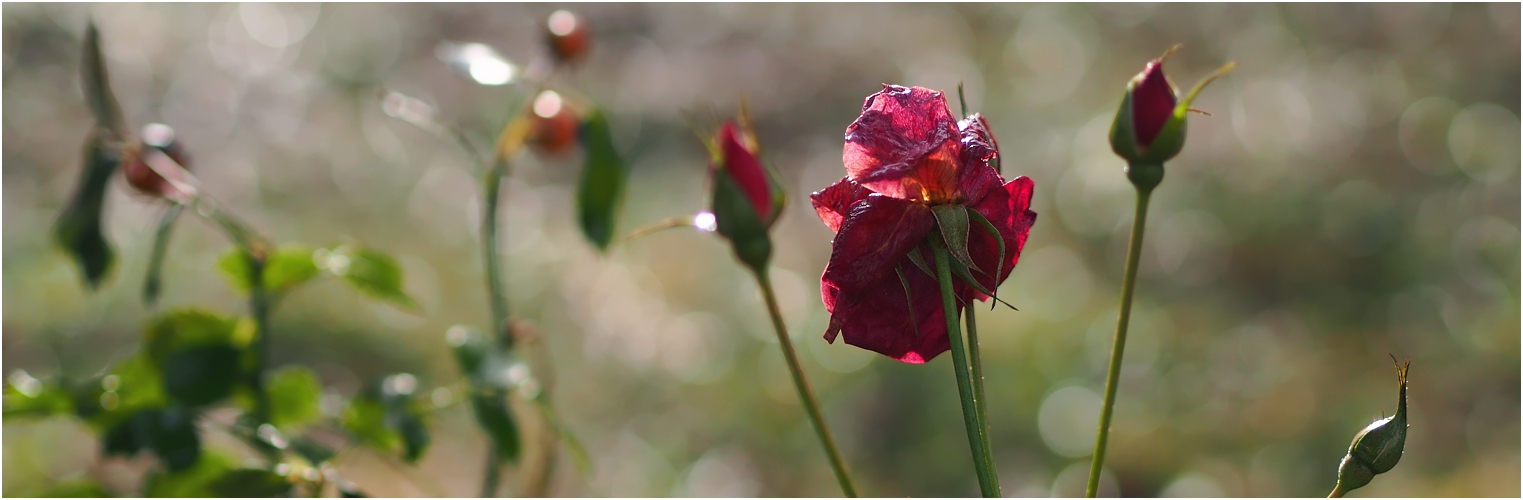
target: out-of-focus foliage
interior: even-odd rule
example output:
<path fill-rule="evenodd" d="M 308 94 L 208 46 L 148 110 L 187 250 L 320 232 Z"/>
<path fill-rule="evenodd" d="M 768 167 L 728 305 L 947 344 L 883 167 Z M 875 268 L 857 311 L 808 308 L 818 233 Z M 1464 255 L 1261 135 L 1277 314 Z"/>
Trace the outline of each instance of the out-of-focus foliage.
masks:
<path fill-rule="evenodd" d="M 829 234 L 802 196 L 841 178 L 842 131 L 881 82 L 967 90 L 968 110 L 985 114 L 1002 148 L 1003 173 L 1034 178 L 1036 223 L 1019 266 L 998 292 L 1017 307 L 979 315 L 994 449 L 1007 495 L 1081 495 L 1112 331 L 1132 193 L 1105 137 L 1126 80 L 1175 41 L 1187 44 L 1168 64 L 1175 81 L 1191 82 L 1230 59 L 1240 67 L 1196 101 L 1190 140 L 1155 193 L 1102 494 L 1305 496 L 1327 494 L 1352 434 L 1389 406 L 1388 352 L 1414 360 L 1409 432 L 1401 465 L 1355 496 L 1519 495 L 1519 12 L 1516 4 L 1096 5 L 624 5 L 578 5 L 595 43 L 575 74 L 560 74 L 606 111 L 613 146 L 630 174 L 619 229 L 696 212 L 706 203 L 706 152 L 687 130 L 682 111 L 731 110 L 744 95 L 771 164 L 793 196 L 774 228 L 773 283 L 811 381 L 865 495 L 961 495 L 975 492 L 948 362 L 911 367 L 817 338 L 827 323 L 815 281 L 829 256 Z M 433 55 L 440 41 L 486 43 L 502 54 L 526 54 L 542 43 L 539 23 L 555 6 L 478 4 L 126 4 L 6 4 L 3 8 L 4 361 L 7 398 L 86 418 L 5 419 L 5 494 L 89 490 L 137 492 L 152 461 L 105 458 L 95 433 L 130 419 L 128 400 L 172 398 L 122 372 L 117 391 L 103 390 L 100 369 L 130 357 L 150 314 L 138 296 L 161 208 L 113 179 L 106 188 L 106 228 L 122 271 L 94 295 L 49 236 L 85 160 L 79 148 L 95 120 L 79 89 L 79 47 L 88 15 L 100 24 L 113 86 L 129 123 L 166 122 L 194 157 L 204 189 L 277 241 L 332 242 L 338 234 L 390 252 L 416 313 L 360 297 L 339 280 L 316 280 L 287 294 L 274 315 L 271 366 L 309 365 L 324 388 L 323 415 L 342 419 L 347 400 L 390 373 L 414 373 L 417 388 L 437 388 L 459 378 L 453 352 L 438 336 L 454 324 L 488 324 L 476 238 L 480 200 L 470 161 L 455 146 L 385 115 L 375 97 L 382 88 L 419 97 L 485 145 L 528 88 L 475 85 Z M 562 466 L 551 491 L 563 495 L 834 495 L 836 491 L 777 353 L 761 300 L 723 241 L 708 233 L 663 232 L 597 254 L 583 239 L 574 207 L 583 158 L 524 156 L 503 184 L 505 273 L 514 315 L 535 322 L 554 359 L 556 411 L 589 449 L 591 471 Z M 401 458 L 411 443 L 428 443 L 417 474 L 402 474 L 373 452 L 343 452 L 333 460 L 346 479 L 375 495 L 475 494 L 486 445 L 466 404 L 435 412 L 423 435 L 381 425 Z M 209 225 L 188 219 L 170 242 L 159 304 L 243 312 L 243 298 L 212 270 L 230 244 Z M 149 475 L 149 491 L 204 494 L 254 451 L 224 433 L 208 431 L 197 467 Z M 21 368 L 37 381 L 68 377 L 68 388 L 31 384 L 10 374 Z M 412 394 L 413 405 L 451 397 L 438 392 Z M 200 417 L 211 425 L 234 420 L 225 410 Z M 116 410 L 100 406 L 105 392 L 118 392 Z"/>

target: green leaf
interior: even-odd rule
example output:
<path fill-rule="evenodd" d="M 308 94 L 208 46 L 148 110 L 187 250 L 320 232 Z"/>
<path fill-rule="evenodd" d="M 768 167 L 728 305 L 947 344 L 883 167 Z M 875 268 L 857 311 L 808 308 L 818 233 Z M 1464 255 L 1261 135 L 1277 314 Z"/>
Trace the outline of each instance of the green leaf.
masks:
<path fill-rule="evenodd" d="M 327 267 L 330 272 L 343 278 L 362 294 L 390 302 L 405 308 L 416 311 L 419 307 L 403 290 L 403 274 L 400 265 L 390 256 L 375 250 L 341 247 L 332 251 L 327 259 Z"/>
<path fill-rule="evenodd" d="M 106 455 L 134 455 L 144 449 L 151 450 L 165 465 L 170 471 L 181 471 L 193 467 L 201 456 L 201 442 L 195 426 L 194 414 L 182 408 L 141 410 L 110 428 L 103 438 L 103 450 Z"/>
<path fill-rule="evenodd" d="M 265 263 L 263 276 L 265 289 L 273 294 L 280 294 L 319 276 L 320 272 L 314 259 L 315 249 L 309 246 L 298 244 L 282 246 L 269 254 Z M 235 290 L 248 294 L 251 288 L 250 263 L 248 258 L 241 248 L 234 247 L 220 257 L 216 267 L 229 281 Z"/>
<path fill-rule="evenodd" d="M 93 479 L 81 479 L 63 483 L 55 484 L 34 493 L 29 493 L 19 496 L 46 498 L 92 498 L 113 497 L 118 496 Z"/>
<path fill-rule="evenodd" d="M 5 418 L 18 417 L 46 417 L 62 413 L 71 413 L 74 409 L 73 393 L 66 387 L 56 382 L 41 382 L 24 371 L 18 370 L 10 376 L 4 389 L 3 402 L 3 414 Z"/>
<path fill-rule="evenodd" d="M 259 498 L 282 497 L 288 496 L 293 486 L 285 477 L 268 470 L 245 468 L 229 470 L 207 483 L 207 489 L 213 496 L 227 498 Z"/>
<path fill-rule="evenodd" d="M 229 343 L 199 345 L 177 349 L 166 358 L 162 367 L 164 375 L 164 391 L 176 400 L 191 406 L 205 406 L 222 400 L 232 394 L 243 373 L 239 363 L 243 352 Z"/>
<path fill-rule="evenodd" d="M 292 439 L 289 444 L 289 448 L 296 453 L 315 466 L 328 461 L 336 456 L 336 452 L 331 448 L 310 438 L 303 436 L 299 436 Z"/>
<path fill-rule="evenodd" d="M 972 220 L 980 224 L 997 244 L 998 250 L 998 258 L 994 275 L 997 281 L 1003 272 L 1003 265 L 1006 261 L 1005 254 L 1006 250 L 1005 246 L 1004 239 L 998 229 L 980 213 L 975 210 L 968 210 L 967 212 Z M 990 294 L 991 298 L 997 298 L 997 296 Z M 998 292 L 997 288 L 993 291 Z"/>
<path fill-rule="evenodd" d="M 471 399 L 473 412 L 478 423 L 489 435 L 497 451 L 498 458 L 509 463 L 516 463 L 519 458 L 522 445 L 518 426 L 507 403 L 507 394 L 503 392 L 472 392 Z"/>
<path fill-rule="evenodd" d="M 110 179 L 120 165 L 121 160 L 119 151 L 108 144 L 100 131 L 92 132 L 86 144 L 83 170 L 70 200 L 55 223 L 53 230 L 54 241 L 66 250 L 77 263 L 88 287 L 92 290 L 97 289 L 105 279 L 115 260 L 115 253 L 102 231 L 104 199 Z"/>
<path fill-rule="evenodd" d="M 82 90 L 86 101 L 98 125 L 108 131 L 113 138 L 120 139 L 128 136 L 121 109 L 114 94 L 111 89 L 107 70 L 102 53 L 99 32 L 93 20 L 87 26 L 83 47 L 80 70 Z"/>
<path fill-rule="evenodd" d="M 613 240 L 627 182 L 628 166 L 619 156 L 613 142 L 609 123 L 600 110 L 593 109 L 584 120 L 582 135 L 585 148 L 585 166 L 578 186 L 577 199 L 578 219 L 584 234 L 600 252 L 605 251 Z"/>
<path fill-rule="evenodd" d="M 150 255 L 149 265 L 143 291 L 143 299 L 146 305 L 151 308 L 156 302 L 160 294 L 162 286 L 161 278 L 163 265 L 167 252 L 167 248 L 173 225 L 182 211 L 184 205 L 176 204 L 171 204 L 162 215 L 155 234 L 154 243 Z"/>
<path fill-rule="evenodd" d="M 920 270 L 928 275 L 934 277 L 935 274 L 926 263 L 922 254 L 922 250 L 925 246 L 924 241 L 922 243 L 909 251 L 907 255 L 913 264 Z"/>
<path fill-rule="evenodd" d="M 966 267 L 982 272 L 976 265 L 968 252 L 969 230 L 968 209 L 961 205 L 939 205 L 931 208 L 937 220 L 940 231 L 951 256 Z"/>
<path fill-rule="evenodd" d="M 340 419 L 341 425 L 358 441 L 386 452 L 399 454 L 406 461 L 413 462 L 420 458 L 430 443 L 427 427 L 428 413 L 413 397 L 410 387 L 416 383 L 409 374 L 390 375 L 380 386 L 371 386 L 352 399 Z M 406 384 L 392 383 L 403 377 L 409 379 Z"/>
<path fill-rule="evenodd" d="M 322 387 L 316 374 L 306 367 L 290 366 L 271 373 L 265 381 L 265 389 L 269 397 L 270 406 L 269 423 L 283 430 L 298 428 L 323 418 L 320 402 Z"/>
<path fill-rule="evenodd" d="M 176 498 L 210 497 L 214 495 L 210 488 L 211 483 L 233 468 L 233 460 L 221 455 L 208 454 L 189 468 L 177 471 L 167 472 L 154 470 L 148 473 L 144 478 L 143 493 L 145 497 Z"/>
<path fill-rule="evenodd" d="M 208 310 L 196 308 L 178 308 L 163 312 L 151 319 L 145 329 L 145 337 L 144 342 L 149 359 L 160 367 L 173 351 L 183 347 L 210 344 L 234 343 L 235 335 L 239 325 L 237 320 Z"/>

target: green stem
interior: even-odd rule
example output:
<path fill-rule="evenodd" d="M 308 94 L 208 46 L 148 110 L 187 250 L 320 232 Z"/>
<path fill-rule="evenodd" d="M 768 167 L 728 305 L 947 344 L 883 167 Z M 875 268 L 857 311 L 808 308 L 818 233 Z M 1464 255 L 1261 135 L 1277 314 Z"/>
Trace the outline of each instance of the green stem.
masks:
<path fill-rule="evenodd" d="M 981 435 L 985 444 L 986 460 L 993 464 L 992 449 L 992 440 L 989 423 L 984 385 L 984 380 L 975 317 L 975 308 L 970 304 L 964 310 L 967 334 L 968 347 L 975 400 L 977 407 Z M 996 475 L 996 486 L 998 486 Z"/>
<path fill-rule="evenodd" d="M 1136 276 L 1142 245 L 1148 205 L 1152 188 L 1139 186 L 1135 212 L 1135 219 L 1129 243 L 1127 260 L 1124 273 L 1118 322 L 1109 364 L 1106 387 L 1086 493 L 1091 499 L 1097 495 L 1101 470 L 1103 465 L 1122 363 Z"/>
<path fill-rule="evenodd" d="M 256 397 L 256 409 L 255 416 L 260 423 L 268 423 L 270 414 L 270 397 L 263 384 L 263 376 L 267 368 L 270 340 L 268 321 L 270 305 L 263 277 L 265 262 L 264 255 L 246 254 L 249 261 L 250 277 L 250 307 L 256 330 L 256 360 L 255 369 L 251 376 L 250 383 Z"/>
<path fill-rule="evenodd" d="M 785 327 L 774 291 L 764 268 L 753 270 L 763 295 L 782 350 L 791 373 L 796 389 L 830 462 L 843 493 L 847 497 L 858 497 L 844 462 L 835 444 L 805 376 Z"/>
<path fill-rule="evenodd" d="M 982 421 L 969 365 L 968 356 L 964 346 L 962 333 L 958 323 L 958 317 L 948 254 L 944 244 L 938 240 L 939 236 L 933 235 L 930 239 L 934 257 L 937 277 L 940 287 L 949 340 L 953 356 L 954 370 L 962 406 L 965 426 L 982 495 L 987 498 L 1001 496 Z"/>
<path fill-rule="evenodd" d="M 506 351 L 512 348 L 514 340 L 507 323 L 509 317 L 505 286 L 501 280 L 498 257 L 498 228 L 497 219 L 501 185 L 506 169 L 506 163 L 499 161 L 488 172 L 484 180 L 484 188 L 481 236 L 483 259 L 490 305 L 494 338 Z M 488 446 L 482 489 L 482 497 L 495 497 L 499 489 L 502 464 L 496 445 Z"/>

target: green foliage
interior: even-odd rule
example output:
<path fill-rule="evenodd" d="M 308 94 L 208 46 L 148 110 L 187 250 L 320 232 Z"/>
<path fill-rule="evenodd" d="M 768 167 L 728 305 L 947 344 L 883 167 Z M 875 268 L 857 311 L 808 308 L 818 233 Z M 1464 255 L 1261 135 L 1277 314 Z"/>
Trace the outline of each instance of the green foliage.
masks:
<path fill-rule="evenodd" d="M 154 243 L 150 255 L 149 265 L 144 284 L 143 297 L 145 304 L 151 307 L 156 303 L 162 289 L 162 283 L 161 279 L 164 260 L 166 258 L 168 242 L 171 234 L 173 225 L 183 210 L 183 205 L 177 204 L 172 204 L 166 210 L 161 217 L 155 233 Z"/>
<path fill-rule="evenodd" d="M 170 498 L 203 497 L 214 496 L 209 485 L 233 469 L 233 462 L 230 458 L 217 454 L 207 454 L 192 467 L 176 471 L 152 471 L 144 478 L 143 495 L 147 497 Z"/>
<path fill-rule="evenodd" d="M 23 497 L 56 498 L 92 498 L 113 497 L 117 496 L 92 479 L 81 479 L 52 485 L 40 490 L 19 495 Z"/>
<path fill-rule="evenodd" d="M 968 251 L 969 231 L 969 222 L 968 209 L 961 205 L 939 205 L 931 208 L 938 223 L 942 237 L 951 256 L 964 266 L 975 270 L 979 270 Z"/>
<path fill-rule="evenodd" d="M 306 437 L 302 436 L 297 436 L 290 441 L 288 449 L 294 452 L 309 462 L 314 465 L 329 461 L 336 456 L 336 452 L 328 446 Z"/>
<path fill-rule="evenodd" d="M 132 456 L 143 450 L 153 451 L 170 471 L 182 471 L 195 466 L 201 455 L 201 441 L 195 426 L 195 415 L 186 409 L 174 407 L 167 409 L 147 409 L 139 411 L 109 429 L 103 438 L 103 450 L 106 455 L 119 455 Z"/>
<path fill-rule="evenodd" d="M 283 430 L 298 428 L 323 418 L 319 401 L 322 395 L 322 388 L 318 378 L 309 368 L 298 366 L 290 366 L 274 372 L 268 375 L 265 384 L 265 389 L 268 394 L 270 404 L 269 423 Z"/>
<path fill-rule="evenodd" d="M 508 391 L 513 388 L 514 381 L 511 370 L 520 369 L 527 379 L 527 366 L 515 358 L 505 347 L 494 343 L 478 330 L 457 325 L 448 332 L 447 339 L 452 347 L 462 374 L 470 381 L 471 389 L 470 401 L 476 421 L 488 435 L 496 449 L 498 458 L 509 463 L 517 461 L 521 453 L 521 437 L 517 423 L 507 402 Z"/>
<path fill-rule="evenodd" d="M 174 399 L 190 406 L 206 406 L 228 397 L 243 377 L 243 348 L 247 342 L 240 333 L 241 326 L 238 320 L 200 309 L 177 309 L 162 314 L 153 319 L 145 331 L 145 341 L 149 356 L 163 377 L 165 392 Z"/>
<path fill-rule="evenodd" d="M 387 377 L 379 386 L 373 385 L 351 400 L 341 417 L 341 425 L 358 441 L 386 452 L 399 454 L 406 462 L 416 462 L 431 442 L 427 430 L 428 411 L 412 396 L 416 380 L 409 374 L 398 374 Z"/>
<path fill-rule="evenodd" d="M 42 382 L 23 371 L 18 371 L 12 374 L 4 388 L 3 401 L 3 414 L 5 418 L 20 417 L 46 417 L 61 413 L 73 412 L 74 406 L 72 391 L 57 382 Z"/>
<path fill-rule="evenodd" d="M 101 48 L 99 32 L 93 21 L 87 27 L 83 48 L 80 67 L 80 81 L 86 102 L 98 126 L 103 128 L 115 139 L 126 137 L 127 133 L 122 111 L 111 88 L 108 74 Z"/>
<path fill-rule="evenodd" d="M 320 272 L 314 260 L 314 249 L 305 245 L 294 244 L 282 246 L 270 253 L 265 263 L 263 276 L 265 289 L 273 294 L 279 294 L 319 276 Z M 250 262 L 246 254 L 239 247 L 234 247 L 220 257 L 217 264 L 217 268 L 238 292 L 247 293 L 251 290 Z"/>
<path fill-rule="evenodd" d="M 268 470 L 243 468 L 230 470 L 225 472 L 206 483 L 206 489 L 212 496 L 228 498 L 263 498 L 288 496 L 292 488 L 292 483 L 282 476 Z"/>
<path fill-rule="evenodd" d="M 403 275 L 400 265 L 390 256 L 374 250 L 341 246 L 332 250 L 328 257 L 328 271 L 342 278 L 364 295 L 389 302 L 408 309 L 417 310 L 417 304 L 403 290 Z"/>
<path fill-rule="evenodd" d="M 612 242 L 627 183 L 628 167 L 618 154 L 613 143 L 609 123 L 600 110 L 593 109 L 584 120 L 582 132 L 585 149 L 585 166 L 578 186 L 577 199 L 578 219 L 583 233 L 599 251 L 605 251 Z"/>
<path fill-rule="evenodd" d="M 83 170 L 71 198 L 54 225 L 53 234 L 55 242 L 65 249 L 77 263 L 88 286 L 93 290 L 100 286 L 114 263 L 116 256 L 102 229 L 102 214 L 106 190 L 113 175 L 121 163 L 120 152 L 110 144 L 98 130 L 91 133 L 86 145 Z"/>

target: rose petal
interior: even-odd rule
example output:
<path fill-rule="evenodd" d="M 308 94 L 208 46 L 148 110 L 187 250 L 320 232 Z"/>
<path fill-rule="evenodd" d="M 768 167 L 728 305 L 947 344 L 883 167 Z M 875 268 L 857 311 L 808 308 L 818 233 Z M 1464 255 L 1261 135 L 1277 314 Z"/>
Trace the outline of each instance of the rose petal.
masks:
<path fill-rule="evenodd" d="M 997 262 L 1000 248 L 988 232 L 977 228 L 970 232 L 969 252 L 975 262 L 986 271 L 993 272 L 997 265 L 1001 270 L 997 280 L 992 276 L 974 273 L 976 278 L 989 290 L 993 290 L 1006 279 L 1017 264 L 1023 247 L 1037 214 L 1029 209 L 1034 184 L 1030 178 L 1021 176 L 1005 184 L 1002 189 L 991 190 L 979 204 L 969 207 L 981 214 L 999 231 L 1004 243 L 1004 263 Z M 982 294 L 977 294 L 982 299 Z"/>
<path fill-rule="evenodd" d="M 740 143 L 736 136 L 733 124 L 727 121 L 717 132 L 716 142 L 720 145 L 726 174 L 739 186 L 756 212 L 757 218 L 765 222 L 772 214 L 772 202 L 771 187 L 764 168 L 761 163 L 753 153 Z"/>
<path fill-rule="evenodd" d="M 1161 61 L 1155 60 L 1148 63 L 1132 96 L 1133 128 L 1137 144 L 1144 147 L 1150 145 L 1167 123 L 1177 103 L 1177 99 L 1174 88 L 1168 81 L 1162 70 Z"/>
<path fill-rule="evenodd" d="M 950 348 L 939 288 L 934 278 L 915 267 L 905 258 L 900 264 L 905 267 L 905 275 L 910 285 L 910 298 L 914 303 L 907 301 L 903 285 L 893 273 L 878 282 L 839 293 L 833 307 L 829 330 L 825 334 L 826 340 L 833 342 L 837 334 L 844 335 L 847 344 L 877 352 L 902 362 L 917 364 L 929 361 Z"/>
<path fill-rule="evenodd" d="M 956 125 L 947 107 L 943 93 L 920 87 L 909 88 L 885 84 L 883 90 L 867 98 L 860 116 L 846 129 L 843 159 L 849 177 L 876 192 L 902 199 L 949 201 L 955 193 L 958 168 L 960 160 Z"/>
<path fill-rule="evenodd" d="M 845 289 L 873 283 L 893 274 L 893 268 L 910 250 L 923 241 L 935 223 L 931 210 L 924 205 L 881 195 L 872 195 L 853 206 L 841 225 L 833 243 L 832 254 L 821 281 Z"/>
<path fill-rule="evenodd" d="M 838 232 L 842 222 L 853 205 L 869 196 L 873 192 L 848 178 L 844 178 L 821 190 L 811 194 L 810 198 L 820 219 L 834 232 Z"/>

